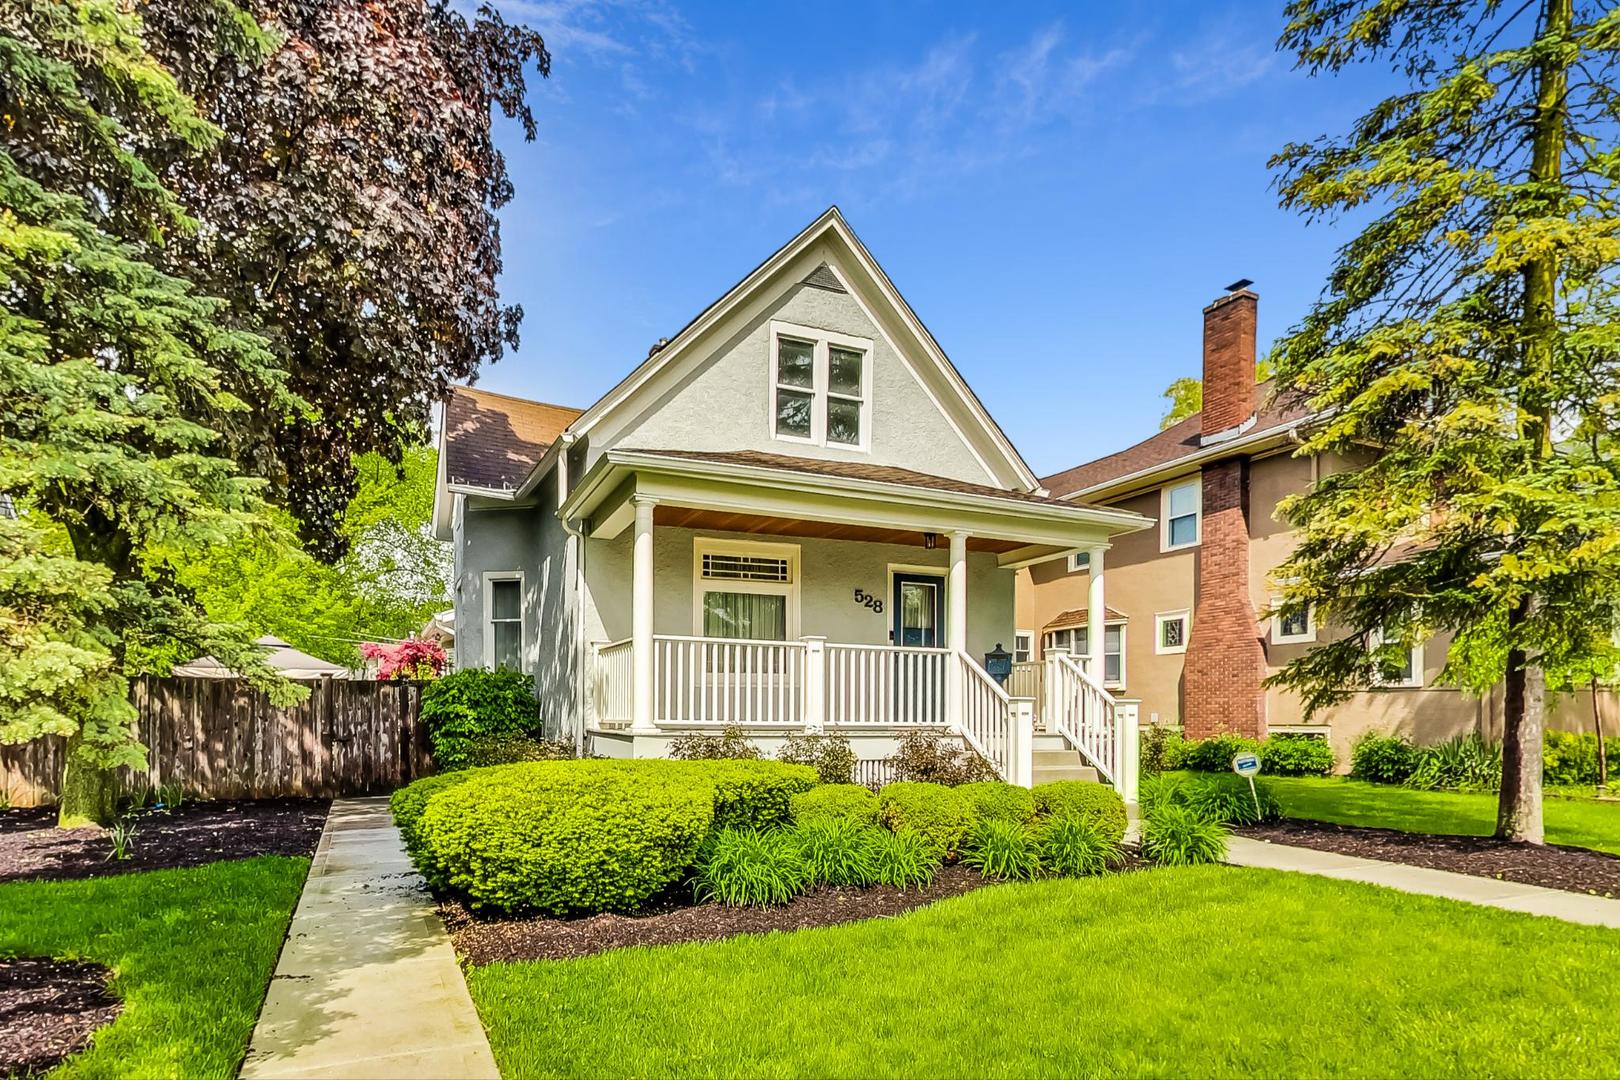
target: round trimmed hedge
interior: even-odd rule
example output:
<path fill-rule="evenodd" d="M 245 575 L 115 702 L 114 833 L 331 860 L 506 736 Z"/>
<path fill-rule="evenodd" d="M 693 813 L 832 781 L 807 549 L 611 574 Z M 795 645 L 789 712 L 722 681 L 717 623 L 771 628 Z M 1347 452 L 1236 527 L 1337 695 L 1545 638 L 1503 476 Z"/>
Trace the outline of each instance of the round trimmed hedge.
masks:
<path fill-rule="evenodd" d="M 864 786 L 849 784 L 825 784 L 795 795 L 790 799 L 790 812 L 795 823 L 807 823 L 834 820 L 847 820 L 863 825 L 876 825 L 878 821 L 878 797 Z"/>
<path fill-rule="evenodd" d="M 893 832 L 909 830 L 917 834 L 942 856 L 949 858 L 957 852 L 974 822 L 973 804 L 958 789 L 930 782 L 902 781 L 885 785 L 878 794 L 880 821 Z"/>
<path fill-rule="evenodd" d="M 1044 818 L 1066 813 L 1091 818 L 1106 829 L 1116 842 L 1124 837 L 1127 825 L 1127 813 L 1122 797 L 1113 787 L 1103 783 L 1073 780 L 1064 780 L 1034 786 L 1032 793 L 1038 815 Z"/>
<path fill-rule="evenodd" d="M 998 781 L 981 781 L 958 786 L 955 790 L 969 802 L 976 823 L 992 821 L 1030 824 L 1036 817 L 1036 804 L 1030 789 Z"/>

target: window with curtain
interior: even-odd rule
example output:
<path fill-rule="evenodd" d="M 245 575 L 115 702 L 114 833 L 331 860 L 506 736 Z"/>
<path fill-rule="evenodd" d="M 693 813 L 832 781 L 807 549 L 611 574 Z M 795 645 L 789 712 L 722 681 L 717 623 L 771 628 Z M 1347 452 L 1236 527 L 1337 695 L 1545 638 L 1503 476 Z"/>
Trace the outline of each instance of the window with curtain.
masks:
<path fill-rule="evenodd" d="M 711 637 L 782 641 L 787 638 L 787 597 L 783 595 L 713 591 L 705 591 L 703 599 L 703 636 Z"/>

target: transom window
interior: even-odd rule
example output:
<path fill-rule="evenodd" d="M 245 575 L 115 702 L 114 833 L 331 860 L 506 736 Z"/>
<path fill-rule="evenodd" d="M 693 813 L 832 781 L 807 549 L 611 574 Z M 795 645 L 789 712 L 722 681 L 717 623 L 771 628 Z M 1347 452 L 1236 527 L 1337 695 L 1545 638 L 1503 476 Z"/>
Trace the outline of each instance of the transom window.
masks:
<path fill-rule="evenodd" d="M 1115 687 L 1124 686 L 1124 656 L 1125 626 L 1122 622 L 1105 626 L 1103 682 L 1106 686 Z M 1066 649 L 1071 656 L 1084 657 L 1089 655 L 1088 631 L 1086 627 L 1049 631 L 1043 637 L 1043 649 Z"/>
<path fill-rule="evenodd" d="M 1201 537 L 1201 480 L 1195 479 L 1168 486 L 1162 489 L 1161 517 L 1163 522 L 1162 547 L 1165 551 L 1198 545 Z"/>
<path fill-rule="evenodd" d="M 799 548 L 795 545 L 701 538 L 694 540 L 694 634 L 702 637 L 781 641 L 797 636 Z"/>
<path fill-rule="evenodd" d="M 772 434 L 777 439 L 865 450 L 870 439 L 872 343 L 868 340 L 785 323 L 771 323 L 772 373 Z"/>
<path fill-rule="evenodd" d="M 1169 612 L 1155 614 L 1155 631 L 1156 635 L 1155 652 L 1159 654 L 1177 654 L 1186 652 L 1190 633 L 1190 613 L 1186 610 Z"/>

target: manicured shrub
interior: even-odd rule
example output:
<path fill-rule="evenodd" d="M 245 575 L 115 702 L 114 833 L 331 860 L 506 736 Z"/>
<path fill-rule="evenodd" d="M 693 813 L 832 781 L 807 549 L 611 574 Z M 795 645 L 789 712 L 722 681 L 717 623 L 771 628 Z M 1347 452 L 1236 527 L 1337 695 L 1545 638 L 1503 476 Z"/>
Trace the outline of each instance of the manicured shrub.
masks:
<path fill-rule="evenodd" d="M 878 793 L 880 822 L 892 831 L 911 830 L 926 841 L 945 859 L 955 855 L 973 822 L 971 806 L 958 790 L 938 784 L 921 782 L 898 782 L 886 786 Z"/>
<path fill-rule="evenodd" d="M 1595 734 L 1575 733 L 1547 729 L 1543 737 L 1543 775 L 1546 783 L 1560 785 L 1584 785 L 1595 784 L 1598 778 L 1597 757 L 1597 738 Z"/>
<path fill-rule="evenodd" d="M 480 774 L 479 770 L 467 769 L 424 777 L 392 793 L 389 803 L 391 813 L 407 850 L 432 886 L 442 889 L 444 882 L 436 881 L 431 865 L 423 860 L 424 847 L 419 827 L 421 818 L 429 800 L 440 792 L 467 782 Z"/>
<path fill-rule="evenodd" d="M 1258 741 L 1240 736 L 1227 734 L 1186 743 L 1178 766 L 1183 769 L 1205 772 L 1230 772 L 1233 756 L 1243 752 L 1259 752 L 1262 746 Z"/>
<path fill-rule="evenodd" d="M 1156 862 L 1168 865 L 1189 865 L 1219 862 L 1226 856 L 1227 829 L 1219 823 L 1205 819 L 1190 807 L 1170 804 L 1158 807 L 1144 818 L 1142 848 L 1144 855 Z"/>
<path fill-rule="evenodd" d="M 1164 725 L 1153 724 L 1143 727 L 1140 746 L 1140 775 L 1145 776 L 1157 775 L 1163 772 L 1182 768 L 1186 742 L 1178 730 Z"/>
<path fill-rule="evenodd" d="M 1039 875 L 1041 868 L 1040 854 L 1032 830 L 1023 822 L 1005 819 L 990 818 L 977 823 L 967 839 L 962 859 L 963 864 L 977 869 L 986 879 L 1029 880 Z"/>
<path fill-rule="evenodd" d="M 795 836 L 788 830 L 761 830 L 750 828 L 721 828 L 701 848 L 693 881 L 696 898 L 701 902 L 711 901 L 730 906 L 767 906 L 785 903 L 802 892 L 809 883 L 809 875 Z"/>
<path fill-rule="evenodd" d="M 981 781 L 959 786 L 956 791 L 969 802 L 976 822 L 995 820 L 1026 824 L 1032 822 L 1036 815 L 1034 797 L 1029 789 L 999 781 Z"/>
<path fill-rule="evenodd" d="M 723 760 L 676 762 L 643 760 L 633 763 L 636 767 L 666 770 L 673 776 L 685 778 L 687 782 L 709 785 L 713 791 L 713 819 L 716 828 L 764 828 L 791 822 L 790 802 L 795 795 L 811 790 L 817 783 L 816 773 L 811 767 L 766 760 Z"/>
<path fill-rule="evenodd" d="M 669 749 L 669 758 L 679 761 L 730 760 L 751 760 L 761 758 L 760 750 L 747 738 L 739 725 L 728 725 L 717 735 L 690 734 L 680 736 L 672 740 Z"/>
<path fill-rule="evenodd" d="M 878 796 L 865 787 L 852 784 L 824 784 L 792 796 L 790 800 L 790 813 L 793 821 L 800 824 L 830 820 L 848 820 L 860 825 L 878 825 Z"/>
<path fill-rule="evenodd" d="M 1227 825 L 1247 825 L 1279 819 L 1282 808 L 1264 781 L 1255 781 L 1252 792 L 1248 780 L 1234 774 L 1197 777 L 1188 782 L 1178 803 L 1207 820 Z"/>
<path fill-rule="evenodd" d="M 418 827 L 426 859 L 445 883 L 465 893 L 474 906 L 508 911 L 535 910 L 556 914 L 632 910 L 675 882 L 692 863 L 714 820 L 716 787 L 668 762 L 573 761 L 528 763 L 483 769 L 460 783 L 433 794 L 421 815 Z"/>
<path fill-rule="evenodd" d="M 1042 866 L 1052 874 L 1065 877 L 1079 877 L 1103 873 L 1122 858 L 1122 845 L 1108 827 L 1097 818 L 1064 811 L 1047 818 L 1037 829 L 1036 846 Z"/>
<path fill-rule="evenodd" d="M 849 740 L 841 735 L 792 735 L 785 739 L 777 757 L 779 761 L 810 766 L 816 770 L 821 783 L 831 785 L 846 785 L 852 782 L 857 759 Z"/>
<path fill-rule="evenodd" d="M 1123 838 L 1128 823 L 1123 798 L 1110 785 L 1085 781 L 1057 781 L 1035 786 L 1032 791 L 1038 815 L 1044 818 L 1067 812 L 1096 819 L 1117 841 Z"/>
<path fill-rule="evenodd" d="M 810 885 L 863 886 L 872 884 L 877 877 L 875 844 L 882 831 L 874 826 L 860 823 L 848 818 L 828 818 L 797 825 L 793 832 Z"/>
<path fill-rule="evenodd" d="M 930 884 L 941 863 L 941 855 L 932 843 L 909 828 L 894 832 L 879 829 L 873 843 L 875 883 L 894 887 L 902 890 L 913 887 L 924 888 Z"/>
<path fill-rule="evenodd" d="M 1336 762 L 1331 746 L 1326 739 L 1309 735 L 1279 734 L 1269 737 L 1261 743 L 1259 753 L 1264 773 L 1276 776 L 1326 775 L 1332 771 Z"/>
<path fill-rule="evenodd" d="M 913 731 L 903 737 L 888 760 L 895 781 L 932 783 L 950 786 L 998 779 L 995 769 L 976 752 L 962 745 L 956 737 L 929 731 Z"/>
<path fill-rule="evenodd" d="M 528 734 L 480 735 L 468 741 L 463 757 L 466 767 L 481 767 L 531 761 L 569 760 L 575 758 L 575 748 L 572 742 L 542 739 Z"/>
<path fill-rule="evenodd" d="M 1404 783 L 1416 768 L 1418 750 L 1402 735 L 1385 735 L 1369 731 L 1358 737 L 1351 749 L 1351 777 L 1373 783 L 1396 784 Z"/>
<path fill-rule="evenodd" d="M 1486 742 L 1477 732 L 1438 743 L 1418 748 L 1414 769 L 1405 781 L 1406 786 L 1423 790 L 1446 789 L 1473 791 L 1499 790 L 1501 784 L 1502 770 L 1502 753 L 1499 745 Z"/>
<path fill-rule="evenodd" d="M 540 728 L 539 706 L 534 696 L 532 679 L 523 673 L 505 670 L 463 669 L 430 683 L 423 691 L 420 717 L 429 733 L 434 759 L 440 770 L 446 771 L 471 766 L 468 753 L 474 740 L 486 737 L 536 734 Z"/>

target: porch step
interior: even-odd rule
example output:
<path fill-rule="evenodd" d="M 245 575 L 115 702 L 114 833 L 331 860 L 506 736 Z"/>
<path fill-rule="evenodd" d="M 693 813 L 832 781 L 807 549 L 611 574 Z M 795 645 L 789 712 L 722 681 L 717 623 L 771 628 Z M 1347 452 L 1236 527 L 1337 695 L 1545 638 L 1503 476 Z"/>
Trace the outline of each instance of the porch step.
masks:
<path fill-rule="evenodd" d="M 1069 744 L 1063 736 L 1056 734 L 1047 734 L 1037 733 L 1034 737 L 1032 743 L 1032 750 L 1037 753 L 1047 751 L 1069 751 Z"/>
<path fill-rule="evenodd" d="M 1045 749 L 1037 739 L 1033 753 L 1033 783 L 1038 784 L 1062 780 L 1077 780 L 1097 782 L 1100 778 L 1095 768 L 1085 765 L 1078 751 L 1067 748 L 1066 742 L 1061 749 Z"/>

